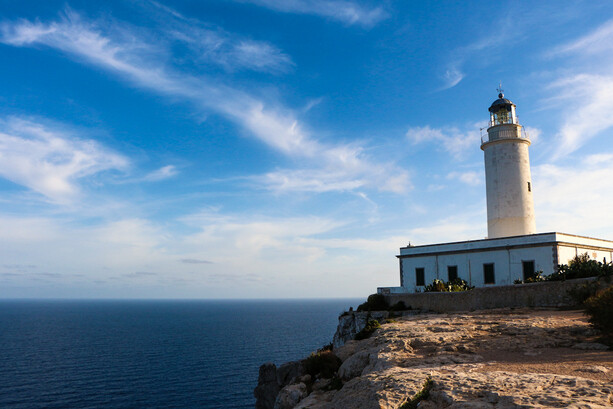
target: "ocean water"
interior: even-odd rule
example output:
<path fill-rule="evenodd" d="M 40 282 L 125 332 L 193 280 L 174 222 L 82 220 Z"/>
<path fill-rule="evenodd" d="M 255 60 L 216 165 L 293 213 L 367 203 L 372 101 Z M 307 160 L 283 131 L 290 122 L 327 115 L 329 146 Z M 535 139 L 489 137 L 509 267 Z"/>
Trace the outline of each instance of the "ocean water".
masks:
<path fill-rule="evenodd" d="M 337 324 L 338 315 L 350 306 L 357 306 L 360 300 L 341 299 L 334 300 L 216 301 L 62 301 L 0 300 L 0 408 L 253 408 L 255 403 L 253 396 L 260 364 L 271 360 L 277 364 L 302 358 L 331 341 Z"/>

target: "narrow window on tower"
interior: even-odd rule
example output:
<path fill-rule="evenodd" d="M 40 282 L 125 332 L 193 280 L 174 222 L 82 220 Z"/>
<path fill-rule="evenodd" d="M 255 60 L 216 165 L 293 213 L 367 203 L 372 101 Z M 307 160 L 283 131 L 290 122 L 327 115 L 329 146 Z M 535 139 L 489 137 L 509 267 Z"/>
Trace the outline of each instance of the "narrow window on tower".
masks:
<path fill-rule="evenodd" d="M 527 182 L 528 190 L 530 193 L 531 191 L 531 182 Z"/>
<path fill-rule="evenodd" d="M 417 268 L 415 269 L 416 277 L 416 286 L 424 286 L 425 284 L 425 269 L 423 268 Z"/>

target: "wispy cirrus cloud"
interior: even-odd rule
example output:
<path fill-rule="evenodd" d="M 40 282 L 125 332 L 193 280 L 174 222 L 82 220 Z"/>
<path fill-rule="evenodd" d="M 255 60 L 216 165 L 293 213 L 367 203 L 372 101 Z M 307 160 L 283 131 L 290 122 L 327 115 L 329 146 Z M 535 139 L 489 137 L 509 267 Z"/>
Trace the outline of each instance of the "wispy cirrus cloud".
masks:
<path fill-rule="evenodd" d="M 144 176 L 141 180 L 143 181 L 154 182 L 163 180 L 174 177 L 179 173 L 175 166 L 171 165 L 166 165 L 156 170 L 151 172 Z"/>
<path fill-rule="evenodd" d="M 304 14 L 315 15 L 328 18 L 350 25 L 360 25 L 366 27 L 372 27 L 389 16 L 389 13 L 382 7 L 370 7 L 363 6 L 352 1 L 338 0 L 234 0 L 239 2 L 256 4 L 277 11 L 288 13 Z"/>
<path fill-rule="evenodd" d="M 613 128 L 613 117 L 609 114 L 611 105 L 613 105 L 613 76 L 611 72 L 613 68 L 613 20 L 609 20 L 585 35 L 567 43 L 554 47 L 548 55 L 551 58 L 563 58 L 563 65 L 566 69 L 563 74 L 550 83 L 548 88 L 553 95 L 547 99 L 551 103 L 556 104 L 564 114 L 558 137 L 560 141 L 554 153 L 554 157 L 558 159 L 574 152 L 590 140 L 604 131 Z"/>
<path fill-rule="evenodd" d="M 245 69 L 273 73 L 282 73 L 287 71 L 294 65 L 290 57 L 272 44 L 247 38 L 228 32 L 217 26 L 206 24 L 197 19 L 187 17 L 175 10 L 158 2 L 149 1 L 153 8 L 144 7 L 146 11 L 156 15 L 162 31 L 167 34 L 167 41 L 179 43 L 186 46 L 191 52 L 190 60 L 196 65 L 207 64 L 219 65 L 229 71 L 243 70 Z"/>
<path fill-rule="evenodd" d="M 613 47 L 611 40 L 613 37 L 613 20 L 608 20 L 588 34 L 570 42 L 556 47 L 551 52 L 551 54 L 575 53 L 576 52 L 583 54 L 595 54 L 610 51 Z"/>
<path fill-rule="evenodd" d="M 139 32 L 114 21 L 111 26 L 104 26 L 104 22 L 93 22 L 85 20 L 77 13 L 69 10 L 59 20 L 48 23 L 21 20 L 17 22 L 4 22 L 0 27 L 0 41 L 6 44 L 23 47 L 46 46 L 63 52 L 77 59 L 104 69 L 138 86 L 155 92 L 190 101 L 200 109 L 217 113 L 241 125 L 262 142 L 286 155 L 306 159 L 314 168 L 334 172 L 334 185 L 329 185 L 330 178 L 319 179 L 322 184 L 329 184 L 327 190 L 335 190 L 335 184 L 344 188 L 352 185 L 368 188 L 401 191 L 408 187 L 408 177 L 406 172 L 393 166 L 379 164 L 369 159 L 361 150 L 342 145 L 333 145 L 322 143 L 312 137 L 301 125 L 293 112 L 281 106 L 267 104 L 255 97 L 238 89 L 220 84 L 218 80 L 203 74 L 197 76 L 188 74 L 165 62 L 167 50 L 158 48 L 144 39 Z M 380 184 L 383 172 L 395 180 L 393 188 L 390 184 Z M 261 181 L 278 182 L 278 178 L 260 178 Z M 301 172 L 284 172 L 292 177 L 301 176 Z M 360 179 L 359 183 L 355 183 L 356 174 Z M 283 188 L 282 184 L 270 188 Z M 369 172 L 376 177 L 368 177 Z M 322 191 L 318 187 L 312 191 Z M 308 186 L 311 182 L 302 184 Z"/>
<path fill-rule="evenodd" d="M 62 203 L 71 201 L 80 192 L 78 180 L 104 171 L 125 169 L 129 163 L 128 159 L 105 148 L 93 140 L 77 138 L 68 130 L 39 123 L 33 120 L 14 117 L 0 119 L 0 176 L 43 195 L 52 201 Z"/>

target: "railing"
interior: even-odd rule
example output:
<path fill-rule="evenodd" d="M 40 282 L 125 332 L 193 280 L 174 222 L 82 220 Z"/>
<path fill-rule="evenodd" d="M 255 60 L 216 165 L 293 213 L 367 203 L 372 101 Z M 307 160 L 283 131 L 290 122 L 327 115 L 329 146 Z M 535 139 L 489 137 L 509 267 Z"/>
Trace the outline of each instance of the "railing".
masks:
<path fill-rule="evenodd" d="M 521 126 L 519 136 L 515 128 L 511 130 L 509 129 L 501 129 L 494 131 L 494 137 L 491 141 L 488 133 L 484 135 L 481 135 L 481 144 L 488 142 L 497 140 L 506 139 L 520 138 L 530 140 L 529 136 L 526 131 L 524 127 Z"/>

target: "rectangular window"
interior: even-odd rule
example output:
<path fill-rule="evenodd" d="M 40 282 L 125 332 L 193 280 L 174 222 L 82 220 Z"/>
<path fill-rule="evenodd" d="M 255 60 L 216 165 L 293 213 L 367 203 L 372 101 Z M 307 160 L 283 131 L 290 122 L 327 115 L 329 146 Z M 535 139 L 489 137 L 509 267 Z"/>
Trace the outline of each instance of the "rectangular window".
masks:
<path fill-rule="evenodd" d="M 535 276 L 535 264 L 534 260 L 529 260 L 531 261 L 522 261 L 523 276 L 523 280 L 525 281 Z"/>
<path fill-rule="evenodd" d="M 423 268 L 417 268 L 415 269 L 416 277 L 416 286 L 424 286 L 425 284 L 425 269 Z"/>
<path fill-rule="evenodd" d="M 451 281 L 449 282 L 456 280 L 458 277 L 458 271 L 457 266 L 449 266 L 447 267 L 448 271 L 448 281 Z"/>
<path fill-rule="evenodd" d="M 528 191 L 531 192 L 531 182 L 527 182 L 528 187 Z"/>
<path fill-rule="evenodd" d="M 495 284 L 495 276 L 494 263 L 485 263 L 484 265 L 483 263 L 484 280 L 484 284 Z"/>

